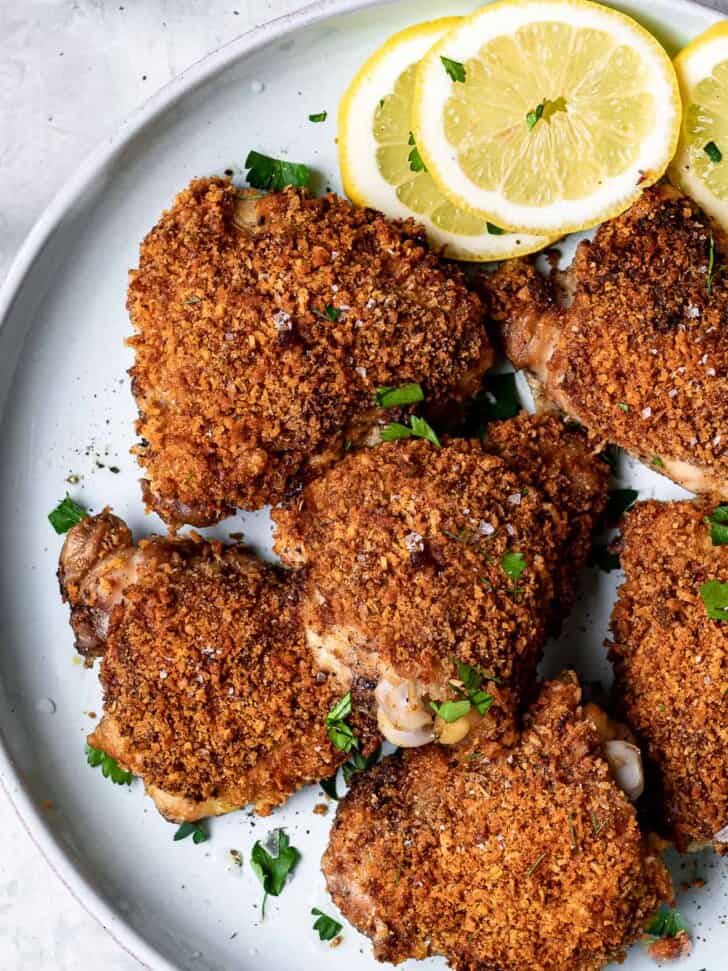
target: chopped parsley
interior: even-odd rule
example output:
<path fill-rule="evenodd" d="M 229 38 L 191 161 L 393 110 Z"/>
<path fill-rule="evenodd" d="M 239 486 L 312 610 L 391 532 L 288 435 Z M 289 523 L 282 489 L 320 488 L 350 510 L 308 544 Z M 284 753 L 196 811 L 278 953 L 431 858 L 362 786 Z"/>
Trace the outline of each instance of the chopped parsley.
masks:
<path fill-rule="evenodd" d="M 639 494 L 637 490 L 627 488 L 622 489 L 616 489 L 609 492 L 607 505 L 605 511 L 604 517 L 607 523 L 615 523 L 619 521 L 624 513 L 632 509 Z"/>
<path fill-rule="evenodd" d="M 273 158 L 252 149 L 248 154 L 245 161 L 245 167 L 248 171 L 246 177 L 250 186 L 264 190 L 280 191 L 287 186 L 309 187 L 311 173 L 306 165 Z"/>
<path fill-rule="evenodd" d="M 518 582 L 527 565 L 524 555 L 520 552 L 510 551 L 505 553 L 501 559 L 501 565 L 505 573 L 513 582 L 514 586 L 512 592 L 513 599 L 517 600 L 520 592 L 518 586 Z"/>
<path fill-rule="evenodd" d="M 704 146 L 703 150 L 710 160 L 714 163 L 719 163 L 722 159 L 722 153 L 714 141 L 710 141 Z"/>
<path fill-rule="evenodd" d="M 173 840 L 178 841 L 186 839 L 191 835 L 194 844 L 200 844 L 209 840 L 209 835 L 203 826 L 201 822 L 183 822 L 174 834 Z M 242 857 L 239 864 L 242 865 Z M 232 854 L 238 851 L 231 851 Z"/>
<path fill-rule="evenodd" d="M 425 396 L 421 386 L 417 383 L 408 383 L 395 387 L 384 386 L 376 389 L 376 402 L 380 407 L 391 408 L 418 402 L 423 401 Z"/>
<path fill-rule="evenodd" d="M 620 568 L 620 561 L 618 556 L 611 552 L 607 544 L 598 544 L 592 550 L 589 557 L 589 564 L 596 566 L 604 572 L 609 573 Z"/>
<path fill-rule="evenodd" d="M 424 438 L 436 447 L 441 447 L 441 443 L 434 429 L 423 419 L 413 414 L 410 418 L 410 427 L 396 422 L 390 423 L 382 427 L 380 431 L 380 436 L 382 441 L 386 442 L 413 437 Z"/>
<path fill-rule="evenodd" d="M 354 750 L 350 759 L 342 766 L 345 784 L 350 785 L 353 775 L 368 770 L 377 763 L 381 755 L 381 744 L 368 756 L 363 756 L 360 751 Z M 339 801 L 337 786 L 338 770 L 330 777 L 320 781 L 320 785 L 326 794 L 335 801 Z"/>
<path fill-rule="evenodd" d="M 341 310 L 330 305 L 325 305 L 325 316 L 331 321 L 335 322 L 339 320 L 341 314 Z"/>
<path fill-rule="evenodd" d="M 87 761 L 89 765 L 95 768 L 100 766 L 104 777 L 110 779 L 114 784 L 121 785 L 130 785 L 134 775 L 129 771 L 122 769 L 119 765 L 117 761 L 105 752 L 86 743 L 85 749 Z"/>
<path fill-rule="evenodd" d="M 601 832 L 604 826 L 604 824 L 598 820 L 596 815 L 592 810 L 591 817 L 592 825 L 595 837 L 598 836 Z"/>
<path fill-rule="evenodd" d="M 455 82 L 465 83 L 466 77 L 466 71 L 463 63 L 441 56 L 440 59 L 446 72 L 452 81 Z"/>
<path fill-rule="evenodd" d="M 541 864 L 545 858 L 546 854 L 544 851 L 535 861 L 528 870 L 526 876 L 531 877 L 535 872 Z"/>
<path fill-rule="evenodd" d="M 288 836 L 281 827 L 272 831 L 267 840 L 267 848 L 259 841 L 255 842 L 251 852 L 251 867 L 263 886 L 264 894 L 261 916 L 265 917 L 265 906 L 268 895 L 279 896 L 288 877 L 293 871 L 300 858 L 300 852 L 294 847 L 290 845 Z"/>
<path fill-rule="evenodd" d="M 319 784 L 325 793 L 333 800 L 338 801 L 339 799 L 337 788 L 337 784 L 338 770 L 330 777 L 319 781 Z"/>
<path fill-rule="evenodd" d="M 430 701 L 430 707 L 444 722 L 451 723 L 468 714 L 473 707 L 482 716 L 488 711 L 494 700 L 492 696 L 482 689 L 483 682 L 489 680 L 498 683 L 498 678 L 475 667 L 460 661 L 456 659 L 457 680 L 452 680 L 448 683 L 458 696 L 456 700 L 447 701 L 440 704 Z"/>
<path fill-rule="evenodd" d="M 661 908 L 646 929 L 647 934 L 657 937 L 675 937 L 680 933 L 686 931 L 686 926 L 679 912 L 673 909 L 665 908 Z"/>
<path fill-rule="evenodd" d="M 505 234 L 506 230 L 486 220 L 486 226 L 488 234 L 495 235 L 501 235 Z"/>
<path fill-rule="evenodd" d="M 703 584 L 700 588 L 700 594 L 710 619 L 728 621 L 728 582 L 722 582 L 718 580 L 712 580 Z"/>
<path fill-rule="evenodd" d="M 542 117 L 545 109 L 545 101 L 543 101 L 537 105 L 536 108 L 530 111 L 526 115 L 526 124 L 529 131 L 531 131 Z"/>
<path fill-rule="evenodd" d="M 59 534 L 64 534 L 73 526 L 77 524 L 87 517 L 88 513 L 83 508 L 70 498 L 68 492 L 64 499 L 49 513 L 48 518 L 55 531 Z"/>
<path fill-rule="evenodd" d="M 327 915 L 317 908 L 313 908 L 310 913 L 318 918 L 313 925 L 313 930 L 317 931 L 321 941 L 329 941 L 338 936 L 342 929 L 342 924 Z"/>
<path fill-rule="evenodd" d="M 608 445 L 603 452 L 599 453 L 599 458 L 609 466 L 611 472 L 615 477 L 618 475 L 619 453 L 619 447 L 614 445 Z"/>
<path fill-rule="evenodd" d="M 472 424 L 472 432 L 482 439 L 486 433 L 486 426 L 489 422 L 504 420 L 514 417 L 522 409 L 517 389 L 516 376 L 515 371 L 488 376 L 484 389 L 477 394 L 474 400 L 471 420 Z"/>
<path fill-rule="evenodd" d="M 711 528 L 711 540 L 713 546 L 720 546 L 728 544 L 728 505 L 717 506 L 710 516 L 705 517 L 705 522 L 709 524 Z"/>
<path fill-rule="evenodd" d="M 658 456 L 653 456 L 651 463 L 654 467 L 659 468 L 664 468 L 664 463 L 662 459 Z"/>
<path fill-rule="evenodd" d="M 320 112 L 311 114 L 307 117 L 309 121 L 315 123 L 321 123 L 326 121 L 327 117 L 327 111 L 325 110 Z"/>
<path fill-rule="evenodd" d="M 622 411 L 626 413 L 630 411 L 630 408 L 628 404 L 624 402 L 618 402 L 618 406 Z"/>
<path fill-rule="evenodd" d="M 723 265 L 715 266 L 715 243 L 712 231 L 709 234 L 709 248 L 708 263 L 706 281 L 706 291 L 710 296 L 716 278 L 723 269 Z"/>
<path fill-rule="evenodd" d="M 328 736 L 334 747 L 343 752 L 348 752 L 359 747 L 359 740 L 346 722 L 351 712 L 351 694 L 349 690 L 330 710 L 325 720 Z"/>
<path fill-rule="evenodd" d="M 430 706 L 437 716 L 447 723 L 451 723 L 468 714 L 471 707 L 470 703 L 467 699 L 447 701 L 439 704 L 433 701 L 430 702 Z"/>
<path fill-rule="evenodd" d="M 408 145 L 412 147 L 408 155 L 409 166 L 412 171 L 417 172 L 427 172 L 427 169 L 421 157 L 414 139 L 412 132 L 409 132 Z"/>

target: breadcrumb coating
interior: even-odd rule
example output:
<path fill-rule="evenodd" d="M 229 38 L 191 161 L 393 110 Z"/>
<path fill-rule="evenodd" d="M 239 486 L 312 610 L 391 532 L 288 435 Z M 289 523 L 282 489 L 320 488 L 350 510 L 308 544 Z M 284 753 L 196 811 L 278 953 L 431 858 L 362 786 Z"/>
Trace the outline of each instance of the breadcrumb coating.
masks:
<path fill-rule="evenodd" d="M 143 441 L 136 453 L 146 472 L 144 492 L 147 503 L 169 523 L 211 524 L 239 508 L 253 509 L 279 501 L 344 452 L 347 440 L 360 443 L 386 413 L 374 406 L 377 387 L 420 382 L 432 409 L 471 396 L 494 357 L 482 324 L 482 309 L 478 297 L 466 289 L 459 271 L 442 263 L 429 250 L 416 223 L 391 221 L 373 210 L 356 208 L 331 193 L 320 199 L 293 188 L 266 196 L 240 192 L 227 182 L 216 178 L 195 180 L 178 197 L 141 245 L 139 268 L 131 272 L 127 306 L 134 326 L 132 384 L 140 415 L 136 428 Z"/>
<path fill-rule="evenodd" d="M 107 618 L 100 677 L 104 690 L 104 717 L 89 741 L 142 778 L 161 812 L 172 820 L 196 819 L 252 804 L 264 816 L 301 786 L 330 776 L 348 756 L 330 744 L 324 718 L 346 690 L 332 677 L 315 669 L 298 621 L 296 586 L 277 569 L 263 564 L 241 546 L 208 542 L 193 534 L 183 539 L 152 537 L 125 551 L 115 550 L 92 570 L 98 589 L 79 588 L 97 609 L 110 573 L 109 564 L 132 566 L 124 580 L 114 576 L 118 593 Z M 356 708 L 349 722 L 367 753 L 376 742 L 372 720 Z M 91 537 L 97 516 L 73 528 Z"/>
<path fill-rule="evenodd" d="M 671 502 L 638 502 L 622 522 L 621 563 L 627 578 L 620 588 L 611 621 L 614 639 L 610 654 L 615 666 L 615 696 L 621 710 L 659 774 L 664 823 L 680 851 L 711 841 L 723 829 L 722 843 L 714 845 L 721 852 L 728 851 L 728 697 L 728 623 L 709 618 L 699 590 L 709 580 L 728 582 L 728 546 L 712 546 L 709 525 L 704 522 L 717 503 L 704 500 Z"/>
<path fill-rule="evenodd" d="M 305 628 L 320 636 L 340 629 L 356 631 L 359 666 L 371 674 L 391 669 L 400 677 L 426 684 L 442 684 L 455 675 L 453 659 L 473 665 L 499 679 L 487 689 L 511 713 L 521 694 L 531 686 L 545 638 L 570 602 L 573 578 L 586 559 L 592 526 L 604 505 L 607 467 L 588 452 L 579 433 L 566 428 L 560 419 L 524 417 L 492 426 L 487 441 L 448 440 L 441 450 L 424 441 L 397 441 L 351 455 L 309 486 L 286 508 L 274 510 L 276 550 L 288 566 L 306 566 L 302 612 Z M 526 566 L 516 583 L 506 570 L 503 557 L 508 554 L 521 553 Z"/>
<path fill-rule="evenodd" d="M 600 226 L 592 242 L 581 242 L 568 274 L 544 279 L 529 260 L 511 260 L 495 274 L 482 276 L 478 287 L 514 365 L 530 369 L 541 382 L 547 398 L 605 440 L 616 443 L 693 491 L 728 494 L 728 306 L 728 243 L 725 233 L 692 202 L 668 185 L 649 188 L 625 214 Z M 574 296 L 568 308 L 562 309 L 564 289 Z"/>
<path fill-rule="evenodd" d="M 579 686 L 573 673 L 545 685 L 527 717 L 520 741 L 495 759 L 461 759 L 452 751 L 433 745 L 395 755 L 352 782 L 351 790 L 339 805 L 322 866 L 333 900 L 347 918 L 372 940 L 376 959 L 394 962 L 442 954 L 456 971 L 524 971 L 597 971 L 611 961 L 623 959 L 627 945 L 638 939 L 661 901 L 673 898 L 669 874 L 641 836 L 633 807 L 612 779 L 594 726 L 582 717 Z"/>

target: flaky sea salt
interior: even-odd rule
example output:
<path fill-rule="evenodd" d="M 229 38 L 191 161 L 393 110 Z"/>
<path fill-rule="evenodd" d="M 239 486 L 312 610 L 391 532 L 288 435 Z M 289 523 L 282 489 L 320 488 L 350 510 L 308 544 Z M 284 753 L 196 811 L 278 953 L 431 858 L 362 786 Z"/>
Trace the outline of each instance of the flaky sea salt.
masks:
<path fill-rule="evenodd" d="M 652 411 L 651 407 L 648 406 L 643 409 L 641 413 L 642 417 L 646 419 L 651 417 L 652 415 Z"/>
<path fill-rule="evenodd" d="M 424 549 L 423 537 L 415 531 L 410 531 L 404 538 L 406 548 L 409 553 L 420 552 Z"/>
<path fill-rule="evenodd" d="M 279 310 L 274 314 L 273 319 L 274 325 L 277 332 L 291 331 L 292 327 L 291 316 L 283 310 Z"/>

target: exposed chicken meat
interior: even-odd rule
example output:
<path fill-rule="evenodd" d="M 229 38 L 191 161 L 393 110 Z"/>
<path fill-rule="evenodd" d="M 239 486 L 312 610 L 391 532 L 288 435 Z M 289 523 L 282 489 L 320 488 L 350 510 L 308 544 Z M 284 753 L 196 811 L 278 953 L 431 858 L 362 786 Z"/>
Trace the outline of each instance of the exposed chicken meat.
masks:
<path fill-rule="evenodd" d="M 728 495 L 728 319 L 728 277 L 721 271 L 728 257 L 726 234 L 693 203 L 667 184 L 648 189 L 627 213 L 601 226 L 592 242 L 581 242 L 568 277 L 569 306 L 560 306 L 564 280 L 542 278 L 531 261 L 513 260 L 493 275 L 480 277 L 480 288 L 508 355 L 516 367 L 527 369 L 547 400 L 583 424 L 597 436 L 622 447 L 692 491 Z"/>

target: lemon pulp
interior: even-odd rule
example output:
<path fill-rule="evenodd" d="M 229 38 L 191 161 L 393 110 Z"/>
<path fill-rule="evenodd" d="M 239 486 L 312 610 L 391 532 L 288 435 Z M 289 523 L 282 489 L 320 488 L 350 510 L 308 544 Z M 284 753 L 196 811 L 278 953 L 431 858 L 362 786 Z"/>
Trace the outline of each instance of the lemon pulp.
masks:
<path fill-rule="evenodd" d="M 684 126 L 685 136 L 689 148 L 690 162 L 696 176 L 719 200 L 728 201 L 728 165 L 716 164 L 705 151 L 705 146 L 712 142 L 719 150 L 726 161 L 728 153 L 728 59 L 715 65 L 710 76 L 700 80 L 691 93 L 691 101 L 686 107 Z"/>

